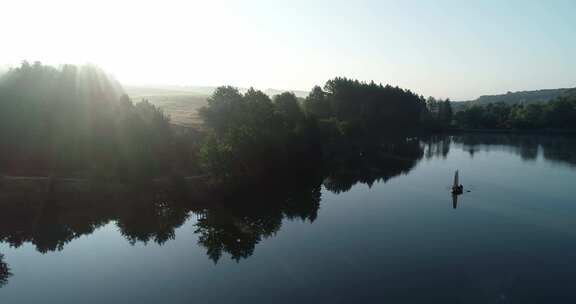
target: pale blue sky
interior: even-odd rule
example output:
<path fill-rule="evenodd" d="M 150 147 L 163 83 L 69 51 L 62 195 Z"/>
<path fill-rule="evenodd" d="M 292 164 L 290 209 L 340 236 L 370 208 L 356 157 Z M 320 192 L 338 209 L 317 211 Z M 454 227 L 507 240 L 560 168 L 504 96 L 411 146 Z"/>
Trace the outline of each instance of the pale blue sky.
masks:
<path fill-rule="evenodd" d="M 344 76 L 402 86 L 425 96 L 449 97 L 456 100 L 509 91 L 576 86 L 576 1 L 292 1 L 75 1 L 67 0 L 45 1 L 20 0 L 4 3 L 0 23 L 0 36 L 3 40 L 0 63 L 13 63 L 25 59 L 57 64 L 65 62 L 79 63 L 88 62 L 100 65 L 127 84 L 233 85 L 247 87 L 307 90 L 335 76 Z"/>

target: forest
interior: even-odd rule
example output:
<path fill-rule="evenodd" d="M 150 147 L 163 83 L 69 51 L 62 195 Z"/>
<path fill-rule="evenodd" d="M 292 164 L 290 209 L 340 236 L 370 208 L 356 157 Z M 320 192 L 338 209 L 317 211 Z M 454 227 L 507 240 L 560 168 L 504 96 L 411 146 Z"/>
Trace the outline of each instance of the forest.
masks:
<path fill-rule="evenodd" d="M 38 63 L 30 64 L 25 62 L 18 68 L 12 69 L 3 76 L 0 83 L 0 168 L 4 173 L 14 175 L 67 176 L 88 175 L 95 178 L 107 178 L 112 176 L 133 177 L 140 174 L 153 175 L 166 169 L 171 139 L 169 119 L 158 109 L 146 101 L 134 103 L 123 94 L 121 86 L 96 67 L 65 65 L 58 69 Z"/>
<path fill-rule="evenodd" d="M 397 87 L 339 77 L 328 80 L 323 86 L 315 86 L 304 99 L 288 91 L 271 96 L 252 88 L 242 91 L 228 85 L 216 88 L 198 115 L 203 123 L 197 127 L 175 127 L 163 111 L 146 100 L 132 101 L 119 83 L 98 67 L 66 65 L 55 67 L 34 63 L 23 62 L 19 67 L 8 70 L 0 80 L 0 174 L 10 176 L 34 176 L 79 178 L 95 181 L 148 182 L 156 178 L 206 177 L 216 184 L 239 184 L 256 183 L 271 177 L 277 178 L 347 166 L 345 161 L 356 153 L 375 149 L 386 149 L 388 142 L 416 134 L 469 129 L 513 129 L 530 130 L 547 128 L 576 129 L 576 95 L 572 89 L 548 103 L 508 104 L 502 102 L 470 106 L 455 112 L 450 101 L 421 96 L 411 91 Z"/>
<path fill-rule="evenodd" d="M 454 116 L 454 124 L 459 127 L 465 129 L 495 129 L 538 130 L 546 129 L 572 131 L 576 129 L 576 90 L 572 89 L 564 92 L 563 94 L 548 102 L 524 103 L 508 104 L 504 102 L 489 103 L 485 105 L 473 105 L 457 112 Z"/>
<path fill-rule="evenodd" d="M 299 98 L 290 91 L 271 96 L 252 88 L 242 93 L 236 88 L 228 86 L 218 87 L 208 99 L 208 104 L 198 112 L 203 124 L 196 128 L 175 128 L 163 111 L 146 100 L 133 101 L 124 92 L 121 85 L 102 70 L 94 66 L 67 65 L 56 67 L 35 63 L 23 62 L 21 66 L 11 69 L 0 78 L 0 162 L 0 173 L 9 176 L 37 176 L 82 178 L 96 181 L 116 180 L 128 182 L 145 182 L 158 177 L 176 177 L 207 176 L 216 182 L 243 182 L 256 182 L 270 176 L 280 176 L 321 170 L 348 157 L 349 152 L 388 137 L 397 137 L 427 129 L 439 129 L 450 124 L 452 114 L 449 101 L 426 101 L 423 97 L 402 88 L 344 78 L 334 78 L 327 81 L 323 87 L 315 86 L 306 98 Z"/>

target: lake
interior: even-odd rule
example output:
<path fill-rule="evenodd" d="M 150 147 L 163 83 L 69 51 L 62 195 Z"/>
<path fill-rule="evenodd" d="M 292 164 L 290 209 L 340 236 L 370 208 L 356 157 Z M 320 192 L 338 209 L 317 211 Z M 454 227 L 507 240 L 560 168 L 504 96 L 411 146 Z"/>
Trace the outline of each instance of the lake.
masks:
<path fill-rule="evenodd" d="M 0 268 L 0 303 L 511 303 L 576 303 L 576 259 L 576 138 L 472 134 L 407 140 L 403 144 L 356 151 L 350 158 L 337 160 L 337 166 L 318 178 L 305 176 L 262 193 L 240 195 L 212 204 L 182 202 L 163 192 L 150 196 L 101 193 L 95 198 L 69 191 L 47 199 L 28 191 L 19 194 L 5 193 L 0 204 L 0 252 L 3 256 Z M 454 199 L 449 190 L 455 170 L 459 170 L 464 193 Z"/>

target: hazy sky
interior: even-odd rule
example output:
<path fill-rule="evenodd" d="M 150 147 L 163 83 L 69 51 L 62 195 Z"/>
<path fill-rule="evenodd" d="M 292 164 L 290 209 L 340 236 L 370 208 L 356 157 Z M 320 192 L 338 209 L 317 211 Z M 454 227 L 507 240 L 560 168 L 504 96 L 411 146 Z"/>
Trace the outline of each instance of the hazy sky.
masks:
<path fill-rule="evenodd" d="M 13 64 L 25 59 L 53 64 L 64 63 L 94 63 L 104 68 L 126 84 L 233 85 L 247 87 L 307 90 L 335 76 L 344 76 L 402 86 L 425 96 L 449 97 L 456 100 L 474 98 L 479 95 L 519 90 L 576 86 L 576 0 L 512 1 L 313 1 L 215 1 L 120 1 L 59 1 L 0 0 L 0 64 Z"/>

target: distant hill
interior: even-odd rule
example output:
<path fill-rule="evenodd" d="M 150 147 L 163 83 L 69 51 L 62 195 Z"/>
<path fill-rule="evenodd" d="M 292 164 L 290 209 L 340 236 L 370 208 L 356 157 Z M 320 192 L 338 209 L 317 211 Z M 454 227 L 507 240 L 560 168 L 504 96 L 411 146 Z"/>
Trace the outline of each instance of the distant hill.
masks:
<path fill-rule="evenodd" d="M 560 96 L 567 93 L 571 88 L 559 88 L 557 89 L 546 89 L 529 91 L 507 92 L 506 94 L 492 95 L 484 95 L 474 100 L 464 101 L 467 105 L 485 105 L 490 103 L 503 102 L 507 104 L 528 103 L 547 102 Z"/>

